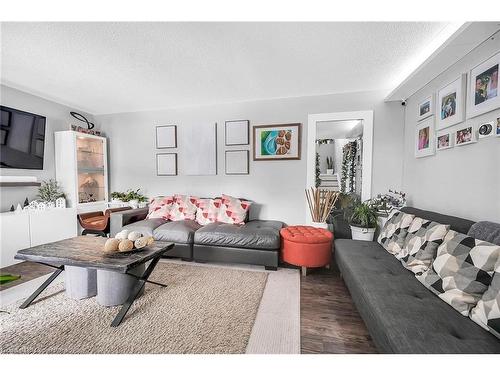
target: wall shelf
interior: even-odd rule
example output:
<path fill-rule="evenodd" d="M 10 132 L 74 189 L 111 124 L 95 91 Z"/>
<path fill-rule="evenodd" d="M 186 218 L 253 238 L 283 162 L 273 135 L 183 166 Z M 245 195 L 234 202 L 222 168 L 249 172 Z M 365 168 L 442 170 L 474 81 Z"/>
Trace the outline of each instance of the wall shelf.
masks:
<path fill-rule="evenodd" d="M 42 185 L 41 184 L 40 182 L 0 182 L 0 187 L 21 187 L 34 186 L 38 187 Z"/>

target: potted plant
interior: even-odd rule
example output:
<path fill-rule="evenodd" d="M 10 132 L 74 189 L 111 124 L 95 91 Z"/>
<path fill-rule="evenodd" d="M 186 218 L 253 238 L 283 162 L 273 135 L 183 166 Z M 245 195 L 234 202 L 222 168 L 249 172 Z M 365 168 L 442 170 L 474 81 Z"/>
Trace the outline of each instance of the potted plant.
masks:
<path fill-rule="evenodd" d="M 326 160 L 327 165 L 326 174 L 330 174 L 330 175 L 334 173 L 333 158 L 334 157 L 327 157 Z"/>
<path fill-rule="evenodd" d="M 148 201 L 147 197 L 140 193 L 139 194 L 140 189 L 134 190 L 129 189 L 127 191 L 122 199 L 123 202 L 128 202 L 131 207 L 134 208 L 138 208 L 140 204 L 144 203 L 144 204 Z"/>
<path fill-rule="evenodd" d="M 55 206 L 55 201 L 59 198 L 65 198 L 65 194 L 61 189 L 57 181 L 53 179 L 51 179 L 42 182 L 39 188 L 37 197 L 41 202 L 45 203 L 45 207 L 54 208 Z"/>
<path fill-rule="evenodd" d="M 377 212 L 375 208 L 371 206 L 368 202 L 364 202 L 358 204 L 354 206 L 352 214 L 350 218 L 350 224 L 352 236 L 352 239 L 357 240 L 369 241 L 373 241 L 374 234 L 376 229 L 378 225 L 378 221 Z"/>
<path fill-rule="evenodd" d="M 123 198 L 124 199 L 126 195 L 124 192 L 112 192 L 111 195 L 110 194 L 113 203 L 120 203 L 124 202 Z"/>

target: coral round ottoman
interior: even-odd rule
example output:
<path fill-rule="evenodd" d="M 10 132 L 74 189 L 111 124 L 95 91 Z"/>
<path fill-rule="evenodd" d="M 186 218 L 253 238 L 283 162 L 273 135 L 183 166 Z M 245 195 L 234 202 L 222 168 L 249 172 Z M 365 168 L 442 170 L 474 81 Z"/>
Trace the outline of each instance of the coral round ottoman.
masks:
<path fill-rule="evenodd" d="M 282 238 L 281 245 L 281 253 L 283 262 L 302 267 L 302 275 L 306 275 L 308 267 L 318 267 L 329 266 L 331 257 L 333 235 L 329 230 L 308 226 L 289 226 L 280 230 L 280 234 Z"/>

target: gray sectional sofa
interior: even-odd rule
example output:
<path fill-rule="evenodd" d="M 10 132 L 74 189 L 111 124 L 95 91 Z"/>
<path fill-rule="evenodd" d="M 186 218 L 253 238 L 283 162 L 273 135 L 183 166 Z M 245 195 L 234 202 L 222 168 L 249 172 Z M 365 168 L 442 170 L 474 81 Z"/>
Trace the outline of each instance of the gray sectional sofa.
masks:
<path fill-rule="evenodd" d="M 334 243 L 334 253 L 335 259 L 356 306 L 366 325 L 379 351 L 385 353 L 500 353 L 500 340 L 495 337 L 468 318 L 463 316 L 429 290 L 417 280 L 412 272 L 403 267 L 397 259 L 376 242 L 357 241 L 337 238 Z M 500 225 L 486 222 L 475 223 L 468 220 L 408 207 L 401 210 L 428 220 L 451 225 L 451 229 L 482 240 L 500 244 Z"/>
<path fill-rule="evenodd" d="M 139 231 L 144 235 L 152 236 L 156 239 L 175 243 L 174 249 L 168 253 L 168 257 L 177 257 L 187 261 L 193 260 L 199 262 L 223 262 L 252 264 L 265 266 L 269 270 L 276 270 L 278 265 L 280 244 L 280 229 L 285 225 L 281 222 L 277 221 L 255 220 L 247 221 L 242 225 L 238 225 L 219 223 L 213 223 L 203 226 L 192 220 L 174 221 L 168 221 L 161 219 L 146 219 L 148 212 L 147 208 L 123 211 L 111 215 L 110 222 L 110 235 L 113 236 L 123 229 Z"/>

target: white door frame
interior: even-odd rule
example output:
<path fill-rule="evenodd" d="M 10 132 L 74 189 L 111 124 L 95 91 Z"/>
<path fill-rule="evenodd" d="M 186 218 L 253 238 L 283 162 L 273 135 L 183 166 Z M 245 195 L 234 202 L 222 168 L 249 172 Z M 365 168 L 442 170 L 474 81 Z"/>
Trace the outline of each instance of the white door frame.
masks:
<path fill-rule="evenodd" d="M 332 121 L 357 120 L 363 120 L 363 132 L 362 177 L 362 190 L 361 199 L 364 201 L 371 198 L 372 180 L 373 133 L 373 111 L 368 111 L 340 112 L 329 113 L 309 114 L 308 117 L 307 142 L 307 165 L 306 188 L 315 187 L 315 178 L 316 128 L 317 122 Z M 311 223 L 312 221 L 308 207 L 306 206 L 306 223 Z"/>

